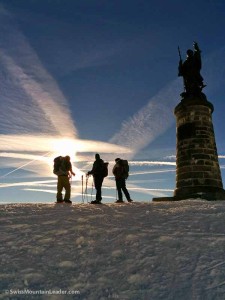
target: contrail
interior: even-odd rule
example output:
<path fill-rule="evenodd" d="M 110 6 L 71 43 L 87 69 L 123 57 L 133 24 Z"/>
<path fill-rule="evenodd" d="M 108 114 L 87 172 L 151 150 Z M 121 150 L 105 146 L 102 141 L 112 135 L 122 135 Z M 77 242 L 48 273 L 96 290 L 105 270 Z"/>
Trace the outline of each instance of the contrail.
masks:
<path fill-rule="evenodd" d="M 54 100 L 51 94 L 51 91 L 45 91 L 41 85 L 35 80 L 28 76 L 24 70 L 18 65 L 16 65 L 12 58 L 7 55 L 2 51 L 0 53 L 1 58 L 6 66 L 12 77 L 20 86 L 32 100 L 32 102 L 36 103 L 42 110 L 45 116 L 45 119 L 49 120 L 56 131 L 63 136 L 68 136 L 73 137 L 77 136 L 77 132 L 75 128 L 72 120 L 70 117 L 70 113 L 68 109 L 64 106 L 59 103 L 57 103 L 55 99 Z M 41 122 L 41 120 L 38 121 Z"/>
<path fill-rule="evenodd" d="M 26 154 L 10 152 L 2 152 L 1 154 L 0 152 L 0 157 L 11 158 L 17 158 L 26 160 L 30 160 L 34 161 L 38 160 L 39 161 L 43 161 L 47 162 L 48 160 L 49 159 L 44 156 L 38 155 Z"/>
<path fill-rule="evenodd" d="M 22 187 L 23 186 L 44 186 L 48 185 L 52 183 L 52 184 L 57 182 L 57 180 L 47 180 L 43 181 L 44 180 L 40 181 L 34 181 L 24 182 L 4 183 L 0 183 L 0 188 L 4 188 L 20 186 Z"/>
<path fill-rule="evenodd" d="M 129 173 L 129 176 L 134 176 L 147 174 L 151 174 L 164 173 L 171 172 L 175 172 L 175 169 L 169 169 L 165 170 L 157 170 L 147 171 L 137 172 L 133 172 Z"/>
<path fill-rule="evenodd" d="M 158 161 L 129 161 L 129 164 L 135 166 L 143 166 L 147 165 L 145 166 L 158 165 L 169 165 L 174 166 L 177 164 L 174 162 Z"/>
<path fill-rule="evenodd" d="M 0 110 L 6 113 L 8 118 L 5 119 L 8 129 L 15 130 L 16 126 L 19 131 L 24 130 L 24 132 L 35 130 L 52 133 L 66 135 L 72 137 L 77 137 L 77 131 L 74 125 L 68 105 L 66 100 L 55 81 L 42 65 L 40 60 L 28 42 L 25 36 L 17 29 L 17 25 L 13 17 L 9 12 L 2 8 L 0 12 L 0 24 L 4 29 L 4 34 L 0 41 L 0 61 L 1 67 L 8 76 L 2 76 L 0 83 L 2 98 L 3 96 L 4 107 Z"/>
<path fill-rule="evenodd" d="M 178 79 L 176 79 L 163 89 L 155 96 L 151 98 L 147 105 L 145 106 L 132 117 L 128 120 L 122 124 L 121 130 L 110 139 L 110 142 L 117 144 L 123 145 L 132 149 L 134 154 L 139 152 L 139 151 L 150 143 L 157 137 L 165 132 L 174 122 L 173 109 L 178 100 L 177 99 L 180 89 L 180 84 Z"/>
<path fill-rule="evenodd" d="M 13 170 L 1 176 L 0 177 L 1 178 L 3 178 L 21 169 L 29 165 L 38 160 L 40 159 L 35 159 L 33 160 L 32 160 L 24 164 L 17 168 L 16 168 Z M 44 155 L 43 156 L 43 157 L 48 155 L 52 152 L 48 152 Z"/>
<path fill-rule="evenodd" d="M 144 188 L 136 187 L 138 188 L 133 187 L 132 189 L 132 187 L 128 189 L 132 190 L 136 190 L 143 191 L 144 190 L 145 191 L 149 191 L 156 192 L 154 191 L 159 192 L 157 191 L 162 192 L 172 192 L 175 190 L 169 189 L 152 189 Z"/>

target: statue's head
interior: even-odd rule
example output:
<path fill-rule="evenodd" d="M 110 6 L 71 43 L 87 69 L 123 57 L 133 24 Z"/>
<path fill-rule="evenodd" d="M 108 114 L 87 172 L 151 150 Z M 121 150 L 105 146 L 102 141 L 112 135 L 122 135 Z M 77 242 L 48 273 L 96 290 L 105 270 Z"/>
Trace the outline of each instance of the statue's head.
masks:
<path fill-rule="evenodd" d="M 193 56 L 193 51 L 190 49 L 188 49 L 187 52 L 187 57 L 189 57 Z"/>

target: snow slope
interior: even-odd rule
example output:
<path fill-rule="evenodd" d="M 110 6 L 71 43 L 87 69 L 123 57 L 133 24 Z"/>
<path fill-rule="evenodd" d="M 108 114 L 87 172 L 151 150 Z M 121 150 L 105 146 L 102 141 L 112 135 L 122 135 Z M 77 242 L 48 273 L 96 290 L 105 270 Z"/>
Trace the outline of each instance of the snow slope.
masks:
<path fill-rule="evenodd" d="M 62 204 L 22 204 L 0 205 L 1 235 L 0 255 L 1 259 L 0 288 L 1 292 L 0 299 L 119 299 L 140 300 L 176 299 L 180 300 L 191 299 L 225 299 L 225 202 L 221 201 L 209 202 L 201 200 L 187 200 L 178 202 L 148 203 L 114 204 L 101 205 L 79 204 L 70 205 Z"/>

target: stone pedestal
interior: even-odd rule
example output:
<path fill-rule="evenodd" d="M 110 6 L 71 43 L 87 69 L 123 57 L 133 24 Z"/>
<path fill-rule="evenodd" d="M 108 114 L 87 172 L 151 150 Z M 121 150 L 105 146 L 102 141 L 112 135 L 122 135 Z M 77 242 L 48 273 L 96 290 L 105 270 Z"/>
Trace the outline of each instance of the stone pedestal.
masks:
<path fill-rule="evenodd" d="M 204 94 L 200 94 L 199 96 L 191 97 L 184 97 L 176 107 L 174 112 L 176 117 L 177 131 L 177 139 L 176 146 L 177 150 L 176 159 L 176 187 L 173 197 L 163 198 L 154 198 L 153 201 L 164 201 L 179 200 L 193 198 L 200 198 L 210 200 L 225 200 L 225 193 L 223 187 L 220 169 L 218 161 L 218 157 L 212 121 L 213 105 L 209 102 L 207 100 Z"/>

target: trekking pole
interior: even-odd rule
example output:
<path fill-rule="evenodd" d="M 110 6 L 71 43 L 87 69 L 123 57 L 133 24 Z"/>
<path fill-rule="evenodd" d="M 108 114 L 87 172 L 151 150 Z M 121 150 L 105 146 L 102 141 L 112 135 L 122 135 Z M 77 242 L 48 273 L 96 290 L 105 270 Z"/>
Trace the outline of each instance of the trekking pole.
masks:
<path fill-rule="evenodd" d="M 93 199 L 92 200 L 93 189 L 94 184 L 93 180 L 93 176 L 92 178 L 92 183 L 91 196 L 91 202 Z"/>
<path fill-rule="evenodd" d="M 86 199 L 86 200 L 88 204 L 88 195 L 87 191 L 88 179 L 88 177 L 90 176 L 86 175 L 86 182 L 85 193 L 86 197 L 85 195 Z"/>
<path fill-rule="evenodd" d="M 84 199 L 83 186 L 83 175 L 81 176 L 82 182 L 82 203 L 84 203 Z"/>

